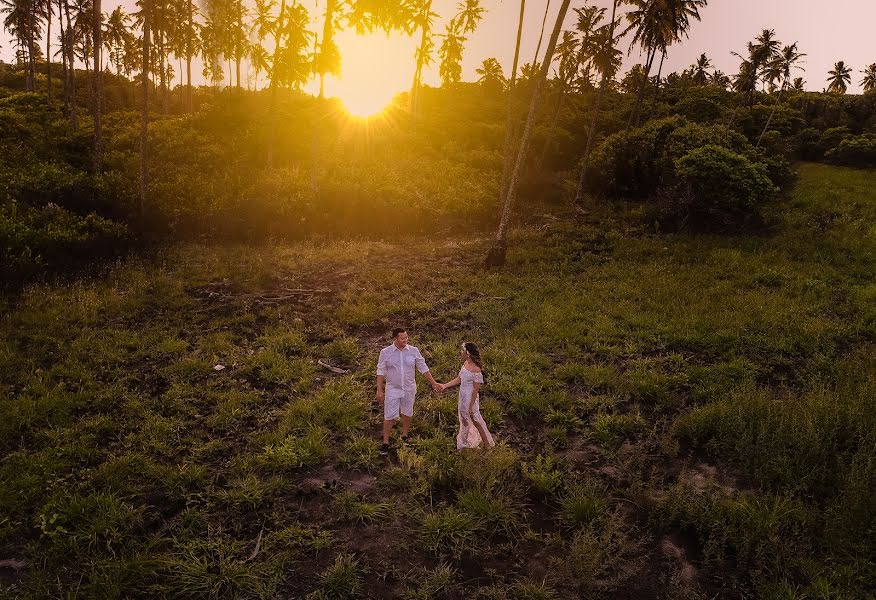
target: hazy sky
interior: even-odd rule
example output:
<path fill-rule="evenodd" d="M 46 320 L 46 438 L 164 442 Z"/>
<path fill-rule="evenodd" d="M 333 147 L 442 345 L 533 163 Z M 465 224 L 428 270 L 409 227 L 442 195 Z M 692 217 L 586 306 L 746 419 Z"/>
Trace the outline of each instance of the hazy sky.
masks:
<path fill-rule="evenodd" d="M 876 20 L 876 0 L 833 0 L 829 5 L 813 0 L 713 0 L 701 12 L 703 22 L 693 23 L 689 39 L 670 49 L 664 73 L 686 68 L 704 51 L 712 60 L 714 65 L 728 74 L 736 73 L 739 61 L 730 51 L 744 52 L 746 41 L 752 40 L 763 28 L 773 28 L 782 43 L 798 42 L 799 50 L 806 53 L 804 77 L 807 89 L 822 90 L 828 72 L 836 61 L 843 60 L 854 69 L 850 93 L 859 91 L 860 72 L 868 64 L 876 62 L 876 43 L 872 28 Z M 413 71 L 414 41 L 397 36 L 387 39 L 382 33 L 365 40 L 346 32 L 339 41 L 345 60 L 346 94 L 360 86 L 377 86 L 398 91 L 409 86 Z M 464 57 L 463 80 L 476 80 L 475 69 L 485 57 L 497 57 L 507 73 L 512 61 L 519 4 L 518 0 L 481 0 L 487 12 L 477 31 L 469 37 Z M 532 61 L 545 5 L 544 0 L 529 0 L 526 4 L 525 26 L 522 47 L 522 62 Z M 434 9 L 440 16 L 435 31 L 441 33 L 446 22 L 456 11 L 457 0 L 434 0 Z M 13 54 L 11 40 L 4 31 L 0 36 L 0 56 L 8 62 Z M 553 0 L 544 38 L 546 38 L 561 0 Z M 426 82 L 436 86 L 439 82 L 436 63 L 425 76 Z M 315 21 L 324 7 L 324 0 L 319 1 L 319 11 L 314 8 L 313 0 L 305 0 Z M 625 61 L 625 68 L 643 60 L 635 50 Z M 593 4 L 610 8 L 611 0 L 588 0 Z M 111 0 L 104 0 L 104 10 L 108 12 L 116 4 Z M 569 28 L 575 20 L 571 8 L 566 22 Z M 584 6 L 584 0 L 573 0 L 571 7 Z M 127 7 L 133 6 L 133 0 L 122 2 Z M 201 74 L 199 64 L 194 72 Z"/>

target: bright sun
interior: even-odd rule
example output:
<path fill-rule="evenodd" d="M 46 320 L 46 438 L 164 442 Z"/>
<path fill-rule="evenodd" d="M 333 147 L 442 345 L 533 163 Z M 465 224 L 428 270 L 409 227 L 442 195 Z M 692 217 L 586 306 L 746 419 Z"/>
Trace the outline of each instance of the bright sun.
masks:
<path fill-rule="evenodd" d="M 387 107 L 396 94 L 409 88 L 413 77 L 415 41 L 410 37 L 397 34 L 387 35 L 381 32 L 359 36 L 350 30 L 337 34 L 336 39 L 342 58 L 341 77 L 327 76 L 325 84 L 325 96 L 338 98 L 352 115 L 363 118 L 373 116 Z"/>

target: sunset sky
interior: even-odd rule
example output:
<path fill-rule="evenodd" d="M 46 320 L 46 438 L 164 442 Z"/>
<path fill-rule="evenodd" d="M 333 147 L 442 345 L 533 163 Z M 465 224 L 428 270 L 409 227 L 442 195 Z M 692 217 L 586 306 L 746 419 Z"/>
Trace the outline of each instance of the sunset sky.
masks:
<path fill-rule="evenodd" d="M 689 39 L 670 50 L 664 72 L 668 73 L 688 66 L 704 51 L 716 67 L 731 75 L 738 70 L 738 60 L 730 51 L 744 52 L 746 41 L 753 39 L 762 28 L 773 28 L 782 43 L 798 42 L 799 50 L 806 53 L 804 78 L 808 90 L 822 90 L 828 73 L 836 61 L 843 60 L 853 68 L 852 94 L 860 91 L 861 72 L 866 65 L 876 62 L 876 45 L 873 41 L 872 27 L 876 19 L 876 0 L 835 0 L 828 5 L 814 0 L 713 0 L 702 12 L 702 22 L 693 24 Z M 409 88 L 413 73 L 414 40 L 396 34 L 388 38 L 381 32 L 365 39 L 344 31 L 337 39 L 345 59 L 343 83 L 347 90 L 372 85 L 392 93 Z M 482 0 L 487 14 L 467 43 L 463 66 L 463 80 L 476 80 L 475 69 L 485 57 L 497 57 L 508 75 L 513 55 L 515 30 L 519 6 L 518 0 Z M 545 5 L 543 1 L 530 0 L 526 6 L 525 28 L 522 47 L 522 62 L 532 61 Z M 434 10 L 440 15 L 436 27 L 437 34 L 443 32 L 444 25 L 456 11 L 457 0 L 434 0 Z M 9 62 L 13 53 L 9 36 L 4 32 L 0 38 L 0 57 Z M 318 9 L 308 0 L 308 6 L 314 19 L 313 30 L 321 30 L 321 14 L 325 2 L 320 0 Z M 439 83 L 437 61 L 423 78 L 427 84 L 435 85 Z M 560 0 L 553 0 L 545 35 L 546 39 Z M 625 69 L 642 60 L 635 50 L 625 61 Z M 610 8 L 611 0 L 589 0 L 594 4 Z M 340 83 L 331 81 L 326 85 L 330 96 Z M 116 3 L 104 0 L 104 12 L 110 11 Z M 575 20 L 571 8 L 566 22 L 569 28 Z M 582 0 L 573 0 L 572 7 L 585 5 Z M 130 9 L 134 0 L 125 0 L 124 5 Z M 199 82 L 201 67 L 199 63 L 195 69 Z M 623 42 L 625 52 L 629 44 Z"/>

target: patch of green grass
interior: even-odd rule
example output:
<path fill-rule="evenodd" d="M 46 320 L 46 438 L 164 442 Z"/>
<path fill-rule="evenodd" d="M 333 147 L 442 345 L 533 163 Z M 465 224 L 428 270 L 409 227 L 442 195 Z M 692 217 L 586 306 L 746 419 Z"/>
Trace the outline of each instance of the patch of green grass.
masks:
<path fill-rule="evenodd" d="M 343 449 L 338 458 L 339 463 L 347 468 L 371 470 L 376 466 L 379 458 L 377 446 L 371 438 L 363 435 L 355 435 L 344 443 Z"/>
<path fill-rule="evenodd" d="M 316 527 L 312 527 L 296 524 L 271 533 L 265 537 L 264 548 L 267 553 L 296 554 L 303 550 L 307 553 L 313 555 L 330 548 L 334 545 L 335 541 L 330 531 Z"/>
<path fill-rule="evenodd" d="M 437 600 L 447 597 L 447 594 L 452 590 L 457 574 L 453 567 L 445 563 L 443 563 L 431 569 L 425 569 L 409 578 L 413 578 L 416 582 L 415 587 L 409 587 L 403 596 L 405 600 Z"/>
<path fill-rule="evenodd" d="M 260 457 L 260 463 L 267 469 L 280 472 L 294 470 L 315 465 L 322 461 L 328 451 L 327 439 L 328 435 L 324 429 L 314 428 L 300 436 L 291 434 L 277 444 L 269 444 L 264 448 L 264 452 Z"/>
<path fill-rule="evenodd" d="M 292 389 L 302 391 L 309 387 L 316 369 L 314 361 L 306 358 L 289 358 L 276 350 L 266 349 L 244 359 L 243 373 L 255 377 L 258 381 L 279 386 L 287 386 Z"/>
<path fill-rule="evenodd" d="M 601 413 L 596 415 L 593 422 L 593 430 L 591 436 L 594 440 L 604 445 L 613 446 L 619 445 L 624 441 L 636 440 L 647 432 L 649 427 L 644 418 L 639 413 L 623 414 L 609 414 Z"/>
<path fill-rule="evenodd" d="M 334 563 L 327 568 L 321 575 L 318 587 L 315 591 L 307 596 L 308 600 L 342 600 L 356 598 L 360 593 L 363 583 L 364 568 L 354 555 L 342 553 L 337 556 Z"/>
<path fill-rule="evenodd" d="M 604 494 L 593 485 L 576 484 L 570 487 L 560 500 L 559 516 L 562 523 L 567 527 L 574 529 L 594 524 L 604 517 L 607 506 Z"/>
<path fill-rule="evenodd" d="M 460 491 L 457 497 L 457 504 L 465 513 L 473 518 L 480 528 L 487 530 L 500 531 L 509 533 L 515 530 L 518 522 L 519 509 L 507 494 L 498 489 L 487 490 L 474 488 Z"/>
<path fill-rule="evenodd" d="M 334 500 L 335 508 L 343 519 L 366 525 L 370 525 L 383 520 L 389 515 L 390 505 L 386 503 L 371 503 L 361 501 L 355 493 L 349 492 L 342 492 L 334 496 Z"/>
<path fill-rule="evenodd" d="M 191 540 L 177 545 L 173 552 L 161 560 L 163 566 L 162 581 L 168 592 L 185 597 L 217 598 L 243 598 L 266 599 L 273 597 L 281 578 L 282 563 L 270 561 L 247 562 L 244 542 L 218 537 Z"/>
<path fill-rule="evenodd" d="M 269 330 L 262 336 L 256 340 L 256 345 L 261 346 L 271 351 L 287 356 L 301 355 L 308 349 L 309 345 L 303 332 L 281 326 L 279 326 Z"/>
<path fill-rule="evenodd" d="M 360 354 L 359 343 L 355 338 L 345 337 L 333 340 L 324 346 L 322 351 L 326 358 L 343 365 L 352 365 L 356 363 Z"/>
<path fill-rule="evenodd" d="M 333 432 L 342 433 L 356 432 L 364 428 L 368 423 L 370 411 L 370 399 L 362 387 L 356 385 L 349 377 L 331 381 L 313 395 L 303 398 L 297 398 L 288 403 L 283 410 L 280 422 L 273 435 L 281 436 L 315 427 L 324 427 Z"/>
<path fill-rule="evenodd" d="M 521 469 L 525 480 L 528 484 L 532 493 L 538 497 L 546 497 L 555 493 L 562 484 L 564 477 L 555 458 L 549 455 L 538 454 L 535 459 L 529 462 L 525 462 L 521 464 Z"/>
<path fill-rule="evenodd" d="M 477 535 L 479 528 L 473 516 L 454 507 L 447 507 L 430 513 L 426 514 L 420 529 L 419 536 L 424 547 L 435 555 L 448 555 L 458 558 L 466 551 L 473 549 L 477 543 Z"/>

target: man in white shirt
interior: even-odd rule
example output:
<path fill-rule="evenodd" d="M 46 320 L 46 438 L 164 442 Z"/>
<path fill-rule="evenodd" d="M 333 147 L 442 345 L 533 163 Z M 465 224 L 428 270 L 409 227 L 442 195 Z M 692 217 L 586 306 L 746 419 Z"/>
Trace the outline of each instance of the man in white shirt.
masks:
<path fill-rule="evenodd" d="M 390 434 L 395 422 L 401 414 L 402 426 L 402 441 L 406 443 L 408 439 L 416 391 L 415 368 L 431 383 L 433 390 L 442 392 L 440 384 L 433 378 L 420 351 L 415 347 L 408 344 L 408 334 L 404 328 L 395 328 L 392 333 L 393 343 L 380 351 L 377 367 L 377 401 L 384 406 L 383 444 L 380 452 L 385 454 L 388 450 Z"/>

